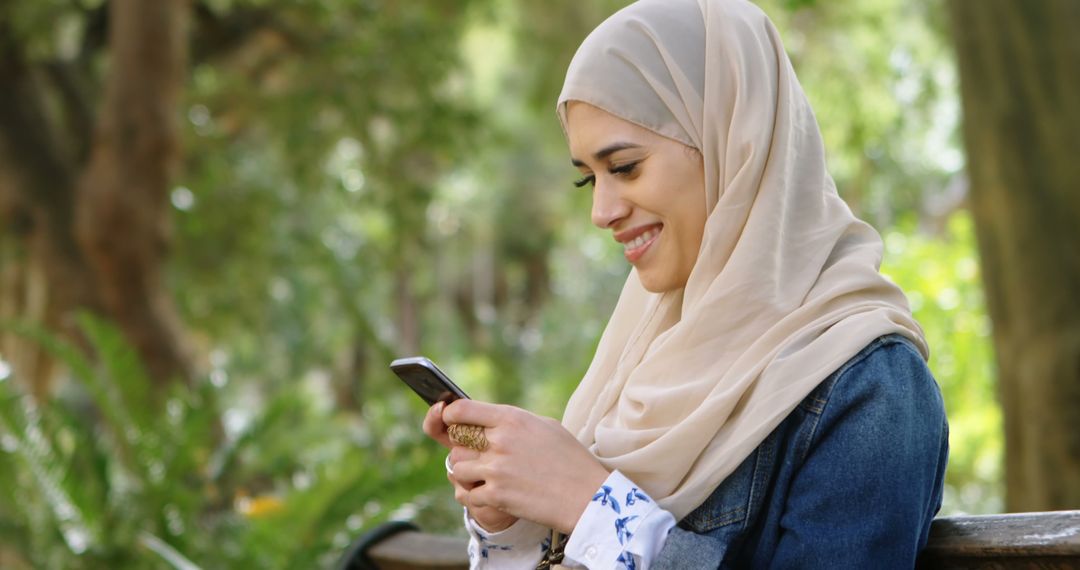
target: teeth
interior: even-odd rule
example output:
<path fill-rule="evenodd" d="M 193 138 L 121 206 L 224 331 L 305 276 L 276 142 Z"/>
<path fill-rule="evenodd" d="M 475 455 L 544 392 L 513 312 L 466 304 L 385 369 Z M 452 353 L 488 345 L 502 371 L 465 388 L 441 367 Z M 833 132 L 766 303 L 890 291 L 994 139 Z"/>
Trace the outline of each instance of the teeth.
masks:
<path fill-rule="evenodd" d="M 651 240 L 659 233 L 660 229 L 652 229 L 634 239 L 624 243 L 624 250 L 628 251 L 642 246 Z"/>

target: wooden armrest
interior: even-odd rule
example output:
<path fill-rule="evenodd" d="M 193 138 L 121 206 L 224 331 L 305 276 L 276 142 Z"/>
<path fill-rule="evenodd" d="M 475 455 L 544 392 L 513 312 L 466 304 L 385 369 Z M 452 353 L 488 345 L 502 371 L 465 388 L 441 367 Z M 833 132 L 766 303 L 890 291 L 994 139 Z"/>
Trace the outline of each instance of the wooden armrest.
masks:
<path fill-rule="evenodd" d="M 1051 512 L 1006 514 L 941 518 L 933 521 L 927 545 L 920 558 L 919 568 L 1080 568 L 1080 511 L 1055 511 Z"/>
<path fill-rule="evenodd" d="M 936 519 L 932 525 L 927 545 L 919 559 L 919 569 L 988 568 L 1080 569 L 1080 511 L 1056 511 L 1050 512 L 951 517 Z M 410 531 L 397 534 L 374 546 L 367 552 L 381 570 L 464 570 L 468 569 L 467 542 L 465 538 L 436 535 Z"/>
<path fill-rule="evenodd" d="M 368 555 L 378 566 L 382 570 L 467 570 L 469 566 L 467 551 L 468 540 L 464 538 L 430 534 L 419 532 L 401 532 L 371 547 L 368 551 Z"/>

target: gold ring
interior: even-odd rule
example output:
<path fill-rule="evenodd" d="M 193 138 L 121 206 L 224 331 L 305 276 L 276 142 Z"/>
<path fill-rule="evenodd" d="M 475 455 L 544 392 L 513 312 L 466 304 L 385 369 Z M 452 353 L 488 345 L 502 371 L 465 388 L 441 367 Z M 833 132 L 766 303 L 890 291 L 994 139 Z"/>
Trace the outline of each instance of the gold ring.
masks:
<path fill-rule="evenodd" d="M 489 446 L 482 426 L 463 424 L 453 424 L 448 427 L 447 431 L 450 441 L 456 445 L 462 446 L 482 452 Z"/>

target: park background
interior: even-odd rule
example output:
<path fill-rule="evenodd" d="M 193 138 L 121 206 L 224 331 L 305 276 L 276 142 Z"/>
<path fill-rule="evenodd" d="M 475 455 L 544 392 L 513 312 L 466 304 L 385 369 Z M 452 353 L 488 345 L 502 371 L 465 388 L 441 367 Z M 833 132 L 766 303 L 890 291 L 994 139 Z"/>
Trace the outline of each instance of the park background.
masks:
<path fill-rule="evenodd" d="M 553 107 L 569 57 L 588 31 L 627 1 L 565 0 L 7 0 L 0 3 L 0 568 L 303 568 L 332 565 L 357 535 L 388 519 L 407 519 L 432 532 L 460 533 L 460 513 L 444 477 L 443 452 L 420 432 L 424 405 L 386 369 L 393 357 L 425 353 L 475 398 L 513 404 L 556 417 L 586 368 L 628 269 L 617 244 L 589 223 L 590 192 L 577 188 Z M 942 387 L 952 430 L 943 514 L 1080 508 L 1080 304 L 1080 165 L 1080 12 L 1071 0 L 759 0 L 778 28 L 819 120 L 839 193 L 885 238 L 884 272 L 904 288 L 931 344 L 931 368 Z"/>

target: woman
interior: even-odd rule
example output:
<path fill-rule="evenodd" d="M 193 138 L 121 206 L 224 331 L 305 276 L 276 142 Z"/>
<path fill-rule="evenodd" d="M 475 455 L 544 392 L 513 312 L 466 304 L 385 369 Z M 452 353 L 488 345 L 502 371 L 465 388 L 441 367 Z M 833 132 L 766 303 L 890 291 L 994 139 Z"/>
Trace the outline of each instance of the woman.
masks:
<path fill-rule="evenodd" d="M 706 568 L 710 567 L 911 568 L 940 504 L 948 432 L 939 391 L 925 364 L 928 348 L 900 290 L 877 272 L 883 247 L 876 231 L 855 218 L 837 195 L 825 164 L 819 130 L 774 28 L 758 8 L 743 0 L 642 0 L 613 15 L 586 38 L 571 63 L 557 108 L 582 185 L 593 184 L 592 222 L 622 243 L 633 267 L 589 369 L 568 403 L 562 423 L 511 407 L 464 400 L 430 409 L 424 430 L 451 449 L 447 464 L 456 499 L 465 506 L 473 567 L 532 568 L 562 541 L 563 565 L 593 568 Z M 454 442 L 446 431 L 453 424 L 481 426 L 456 432 Z"/>

